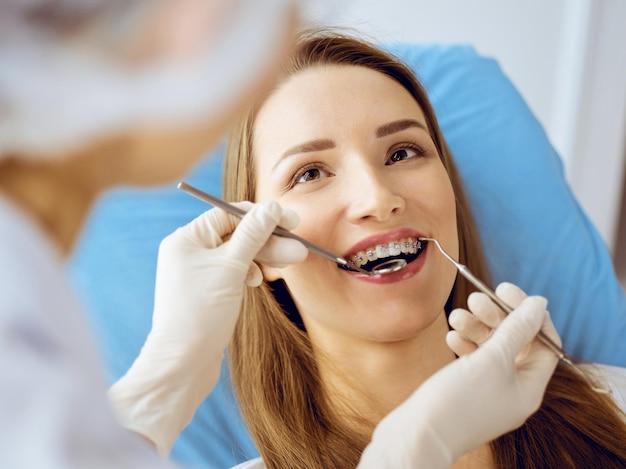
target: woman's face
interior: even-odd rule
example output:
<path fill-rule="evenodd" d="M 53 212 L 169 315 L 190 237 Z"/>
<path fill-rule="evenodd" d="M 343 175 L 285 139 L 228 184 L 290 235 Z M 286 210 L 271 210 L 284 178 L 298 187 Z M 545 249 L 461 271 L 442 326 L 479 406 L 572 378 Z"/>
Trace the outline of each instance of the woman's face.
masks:
<path fill-rule="evenodd" d="M 263 268 L 268 280 L 283 278 L 301 314 L 309 335 L 323 341 L 344 337 L 381 342 L 397 341 L 415 337 L 434 324 L 446 324 L 442 309 L 453 285 L 456 271 L 431 245 L 415 258 L 414 245 L 419 236 L 435 237 L 455 257 L 458 253 L 454 191 L 429 132 L 423 112 L 408 91 L 385 75 L 363 67 L 349 66 L 327 66 L 304 71 L 292 77 L 270 96 L 258 113 L 253 138 L 258 201 L 272 199 L 296 211 L 300 217 L 300 224 L 293 232 L 350 260 L 358 256 L 368 259 L 365 268 L 376 263 L 372 259 L 408 250 L 410 262 L 402 271 L 386 276 L 369 277 L 338 268 L 336 264 L 311 253 L 304 262 L 281 269 Z"/>

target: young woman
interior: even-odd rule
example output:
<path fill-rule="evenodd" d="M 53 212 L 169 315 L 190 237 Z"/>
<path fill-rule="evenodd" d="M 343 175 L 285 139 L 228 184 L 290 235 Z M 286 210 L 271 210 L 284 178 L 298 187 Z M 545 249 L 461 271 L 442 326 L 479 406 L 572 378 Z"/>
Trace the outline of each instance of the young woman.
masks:
<path fill-rule="evenodd" d="M 249 467 L 290 468 L 355 467 L 377 424 L 434 373 L 455 360 L 455 354 L 446 346 L 447 317 L 454 308 L 464 308 L 472 288 L 430 244 L 418 242 L 421 236 L 436 238 L 448 252 L 484 280 L 489 277 L 482 247 L 460 179 L 426 94 L 410 70 L 393 57 L 359 39 L 331 32 L 320 31 L 303 34 L 278 84 L 235 128 L 226 154 L 224 187 L 227 200 L 276 201 L 300 214 L 300 225 L 293 231 L 369 269 L 386 257 L 403 256 L 409 263 L 403 270 L 387 276 L 369 277 L 339 268 L 315 255 L 283 269 L 262 267 L 267 284 L 246 292 L 230 352 L 232 376 L 243 414 L 263 459 Z M 571 370 L 560 365 L 549 385 L 541 408 L 519 429 L 506 434 L 460 458 L 454 467 L 540 468 L 551 467 L 626 467 L 626 426 L 624 415 L 611 397 L 598 394 Z M 456 335 L 451 342 L 458 354 L 471 348 L 490 327 L 474 323 L 466 326 L 467 341 Z"/>
<path fill-rule="evenodd" d="M 70 253 L 94 201 L 106 190 L 117 185 L 156 185 L 177 179 L 217 141 L 239 111 L 264 88 L 291 41 L 298 4 L 295 0 L 268 0 L 263 2 L 182 0 L 178 2 L 65 0 L 61 1 L 0 2 L 0 279 L 0 467 L 20 468 L 51 467 L 163 468 L 172 466 L 118 424 L 105 395 L 106 386 L 86 322 L 66 282 L 64 257 Z M 295 218 L 275 203 L 247 205 L 250 210 L 241 222 L 219 211 L 210 211 L 162 243 L 167 255 L 160 257 L 152 332 L 131 370 L 108 393 L 123 423 L 155 444 L 160 453 L 167 453 L 174 439 L 217 380 L 223 350 L 228 343 L 237 318 L 244 284 L 257 285 L 262 280 L 253 258 L 273 266 L 302 261 L 308 252 L 299 242 L 270 236 L 277 224 L 292 227 Z M 523 381 L 539 379 L 539 391 L 526 394 L 531 404 L 541 396 L 554 363 L 516 372 L 515 356 L 535 335 L 546 313 L 541 302 L 534 309 L 534 325 L 522 333 L 502 327 L 494 335 L 521 339 L 506 367 Z M 507 347 L 497 345 L 472 356 L 492 358 L 486 362 L 467 361 L 482 370 Z M 430 384 L 437 388 L 452 376 L 462 377 L 468 367 L 452 367 Z M 515 422 L 529 413 L 509 412 Z M 511 384 L 494 381 L 492 392 Z M 409 435 L 409 443 L 429 442 Z"/>

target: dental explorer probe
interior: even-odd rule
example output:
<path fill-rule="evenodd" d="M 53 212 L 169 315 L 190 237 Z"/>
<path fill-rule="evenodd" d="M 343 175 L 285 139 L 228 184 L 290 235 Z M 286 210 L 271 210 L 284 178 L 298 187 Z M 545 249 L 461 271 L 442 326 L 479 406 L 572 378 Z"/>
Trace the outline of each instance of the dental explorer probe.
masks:
<path fill-rule="evenodd" d="M 472 273 L 465 265 L 455 260 L 447 253 L 435 238 L 419 237 L 419 241 L 433 242 L 443 256 L 453 264 L 461 274 L 477 288 L 486 295 L 507 315 L 511 313 L 513 309 L 498 297 L 495 292 L 475 276 Z M 588 382 L 590 386 L 595 392 L 603 394 L 610 394 L 609 390 L 597 387 L 590 379 L 570 358 L 562 348 L 543 332 L 540 330 L 536 337 L 553 352 L 558 358 L 571 367 Z"/>
<path fill-rule="evenodd" d="M 369 276 L 378 275 L 383 275 L 391 273 L 401 269 L 406 265 L 405 259 L 396 259 L 388 261 L 369 271 L 358 267 L 344 258 L 333 253 L 305 239 L 300 237 L 281 227 L 277 226 L 272 233 L 282 237 L 294 239 L 305 245 L 308 250 L 318 255 L 338 264 L 344 268 L 362 273 Z M 242 218 L 247 212 L 219 198 L 198 189 L 190 185 L 183 181 L 178 183 L 177 188 L 182 190 L 199 199 L 205 202 L 220 208 L 231 214 Z"/>

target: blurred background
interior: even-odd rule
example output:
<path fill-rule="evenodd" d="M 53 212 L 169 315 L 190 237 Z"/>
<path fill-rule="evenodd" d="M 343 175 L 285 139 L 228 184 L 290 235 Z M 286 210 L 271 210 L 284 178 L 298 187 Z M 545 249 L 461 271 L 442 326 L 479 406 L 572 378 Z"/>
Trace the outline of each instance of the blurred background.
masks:
<path fill-rule="evenodd" d="M 626 170 L 626 29 L 626 0 L 528 0 L 517 2 L 497 0 L 350 0 L 343 2 L 339 1 L 334 8 L 333 22 L 354 27 L 382 41 L 461 43 L 471 44 L 481 54 L 496 58 L 543 125 L 554 146 L 563 158 L 568 180 L 579 201 L 600 232 L 613 256 L 618 274 L 626 286 L 626 195 L 623 190 Z"/>

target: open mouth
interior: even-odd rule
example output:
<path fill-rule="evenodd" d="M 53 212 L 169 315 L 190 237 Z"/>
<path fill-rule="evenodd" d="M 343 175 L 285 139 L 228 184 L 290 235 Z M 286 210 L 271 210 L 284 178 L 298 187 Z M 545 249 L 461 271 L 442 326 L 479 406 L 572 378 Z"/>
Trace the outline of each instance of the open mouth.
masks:
<path fill-rule="evenodd" d="M 359 268 L 370 272 L 375 268 L 384 264 L 389 264 L 395 260 L 404 260 L 407 264 L 417 259 L 424 249 L 425 244 L 416 238 L 408 237 L 387 243 L 376 245 L 361 251 L 352 254 L 346 257 L 348 264 L 347 266 L 339 265 L 339 267 L 348 270 Z"/>

